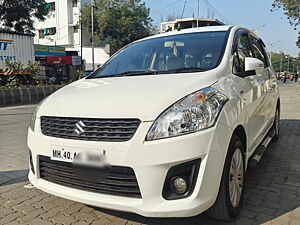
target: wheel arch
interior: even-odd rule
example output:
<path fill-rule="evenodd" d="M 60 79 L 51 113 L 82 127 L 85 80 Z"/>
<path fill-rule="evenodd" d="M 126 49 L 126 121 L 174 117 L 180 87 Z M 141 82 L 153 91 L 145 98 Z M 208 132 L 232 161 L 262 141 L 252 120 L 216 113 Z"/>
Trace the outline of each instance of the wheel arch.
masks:
<path fill-rule="evenodd" d="M 247 153 L 247 137 L 246 132 L 243 126 L 242 125 L 238 125 L 234 130 L 232 135 L 234 135 L 238 136 L 241 140 L 243 144 L 244 148 L 244 152 L 243 153 L 245 157 Z"/>
<path fill-rule="evenodd" d="M 279 109 L 280 112 L 280 98 L 278 97 L 276 105 L 276 109 Z"/>

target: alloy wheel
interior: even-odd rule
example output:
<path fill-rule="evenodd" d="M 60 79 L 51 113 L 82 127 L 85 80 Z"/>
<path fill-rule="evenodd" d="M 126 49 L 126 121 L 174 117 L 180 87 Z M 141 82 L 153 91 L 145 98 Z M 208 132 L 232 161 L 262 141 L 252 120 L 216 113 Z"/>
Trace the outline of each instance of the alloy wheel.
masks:
<path fill-rule="evenodd" d="M 229 176 L 229 194 L 231 203 L 234 208 L 237 207 L 240 201 L 242 193 L 243 188 L 244 172 L 244 163 L 242 154 L 241 149 L 237 148 L 234 153 L 231 160 Z"/>

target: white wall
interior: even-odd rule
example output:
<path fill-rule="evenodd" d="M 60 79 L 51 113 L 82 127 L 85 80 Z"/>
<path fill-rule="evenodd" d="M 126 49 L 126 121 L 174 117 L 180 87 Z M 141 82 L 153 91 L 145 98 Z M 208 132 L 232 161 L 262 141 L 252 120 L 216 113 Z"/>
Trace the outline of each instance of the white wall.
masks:
<path fill-rule="evenodd" d="M 90 4 L 90 0 L 78 0 L 78 6 L 73 8 L 72 4 L 72 0 L 46 0 L 46 2 L 55 2 L 55 12 L 52 13 L 46 16 L 46 21 L 43 22 L 35 20 L 36 34 L 34 40 L 36 44 L 55 45 L 61 46 L 65 46 L 67 51 L 78 51 L 79 55 L 81 55 L 80 49 L 81 43 L 81 33 L 80 28 L 77 33 L 74 33 L 74 26 L 80 26 L 79 21 L 80 12 L 80 8 L 86 4 Z M 105 53 L 104 49 L 95 46 L 95 68 L 97 68 L 97 65 L 101 65 L 109 59 L 109 55 Z M 83 47 L 83 58 L 86 62 L 86 70 L 92 70 L 92 47 Z M 39 38 L 38 29 L 50 28 L 51 27 L 56 27 L 56 34 L 42 39 Z M 83 38 L 82 43 L 83 46 L 90 46 L 90 34 L 84 29 L 82 33 Z"/>
<path fill-rule="evenodd" d="M 55 2 L 55 11 L 48 14 L 45 21 L 39 21 L 36 19 L 33 20 L 35 21 L 36 35 L 33 41 L 37 44 L 54 45 L 69 47 L 77 46 L 81 46 L 80 28 L 78 33 L 74 33 L 73 27 L 76 26 L 80 27 L 79 21 L 80 15 L 80 9 L 85 3 L 89 3 L 91 0 L 78 0 L 77 8 L 72 6 L 72 0 L 46 0 L 47 3 Z M 56 27 L 56 35 L 47 36 L 44 38 L 39 38 L 38 29 L 52 28 L 50 27 Z M 89 39 L 89 35 L 85 32 L 83 32 L 83 45 L 90 45 Z"/>

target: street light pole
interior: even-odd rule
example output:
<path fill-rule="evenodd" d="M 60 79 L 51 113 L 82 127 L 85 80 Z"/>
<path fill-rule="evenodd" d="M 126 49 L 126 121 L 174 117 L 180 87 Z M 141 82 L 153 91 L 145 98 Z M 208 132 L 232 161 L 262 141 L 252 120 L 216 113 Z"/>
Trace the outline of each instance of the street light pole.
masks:
<path fill-rule="evenodd" d="M 83 43 L 82 28 L 82 18 L 80 18 L 80 49 L 81 63 L 81 68 L 82 72 L 84 72 L 83 61 Z"/>
<path fill-rule="evenodd" d="M 289 73 L 289 56 L 287 56 L 288 58 L 288 75 Z"/>
<path fill-rule="evenodd" d="M 280 73 L 279 73 L 281 76 L 282 68 L 282 61 L 283 55 L 284 53 L 282 51 L 281 55 L 280 64 Z"/>
<path fill-rule="evenodd" d="M 94 0 L 91 0 L 91 27 L 92 25 L 91 32 L 92 32 L 91 36 L 92 52 L 92 67 L 93 71 L 95 70 L 94 55 L 94 8 L 95 4 Z"/>

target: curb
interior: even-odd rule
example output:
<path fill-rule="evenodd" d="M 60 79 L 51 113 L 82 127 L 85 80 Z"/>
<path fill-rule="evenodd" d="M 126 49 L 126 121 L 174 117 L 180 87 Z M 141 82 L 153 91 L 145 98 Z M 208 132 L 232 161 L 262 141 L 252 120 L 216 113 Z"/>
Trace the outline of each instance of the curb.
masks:
<path fill-rule="evenodd" d="M 53 93 L 57 90 L 61 88 L 61 86 L 48 86 L 46 87 L 38 87 L 22 88 L 4 89 L 0 89 L 0 107 L 10 106 L 17 105 L 36 104 L 38 103 L 46 97 Z"/>

